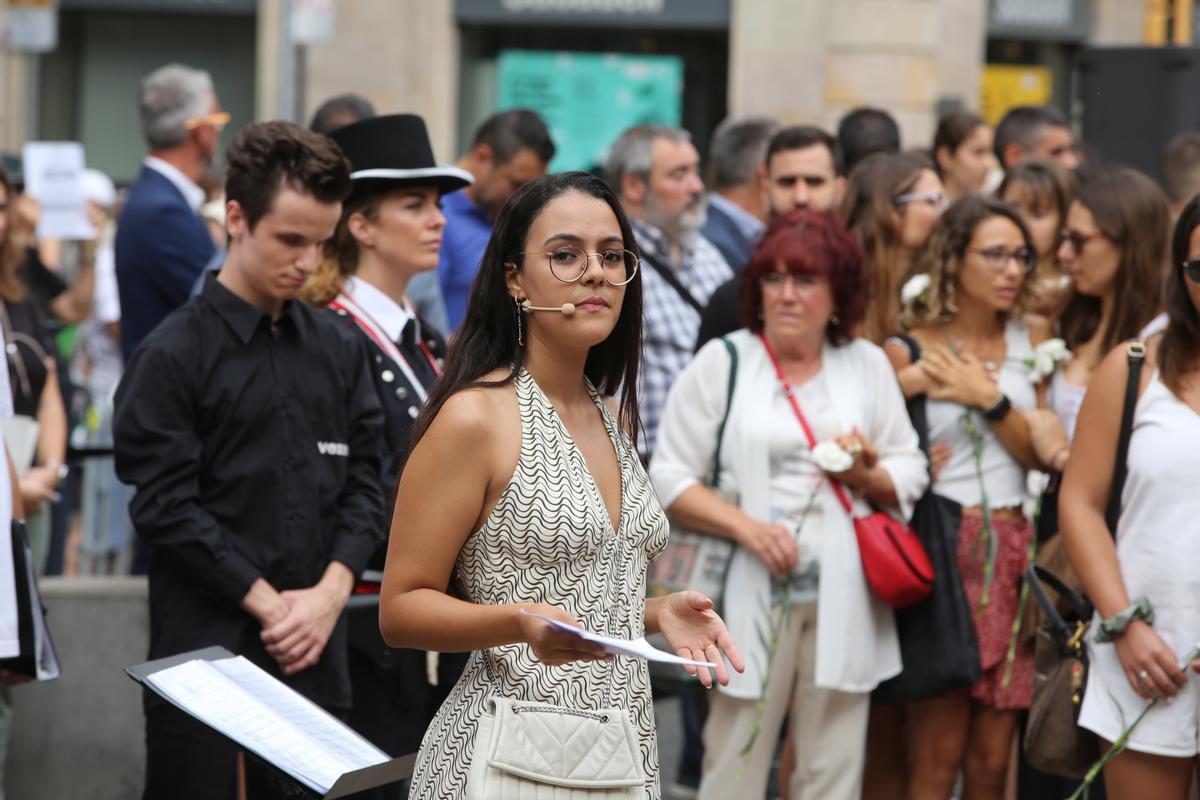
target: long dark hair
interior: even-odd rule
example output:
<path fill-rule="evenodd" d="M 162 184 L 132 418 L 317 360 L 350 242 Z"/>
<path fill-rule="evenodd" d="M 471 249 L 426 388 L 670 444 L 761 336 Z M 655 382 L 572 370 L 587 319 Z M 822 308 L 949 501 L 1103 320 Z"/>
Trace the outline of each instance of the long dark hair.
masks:
<path fill-rule="evenodd" d="M 1169 321 L 1159 349 L 1159 362 L 1165 384 L 1176 394 L 1180 393 L 1184 376 L 1200 362 L 1200 313 L 1191 299 L 1183 266 L 1189 255 L 1191 235 L 1200 225 L 1200 195 L 1190 201 L 1181 212 L 1173 233 L 1170 268 L 1168 272 L 1166 291 L 1166 309 Z"/>
<path fill-rule="evenodd" d="M 1085 184 L 1076 200 L 1092 214 L 1099 230 L 1122 250 L 1114 281 L 1115 304 L 1107 329 L 1101 332 L 1101 352 L 1106 353 L 1120 342 L 1134 337 L 1158 312 L 1162 298 L 1163 275 L 1169 226 L 1169 209 L 1165 196 L 1153 181 L 1135 169 L 1120 167 L 1104 171 Z M 1069 348 L 1073 349 L 1091 340 L 1097 333 L 1101 318 L 1101 300 L 1075 292 L 1060 320 L 1061 334 Z"/>
<path fill-rule="evenodd" d="M 530 228 L 547 204 L 565 192 L 576 191 L 604 201 L 616 216 L 626 250 L 638 252 L 633 230 L 615 194 L 605 181 L 583 172 L 567 172 L 538 178 L 523 185 L 502 208 L 471 289 L 467 312 L 461 328 L 450 347 L 442 376 L 433 389 L 413 429 L 412 447 L 416 446 L 448 398 L 462 389 L 502 386 L 512 381 L 524 357 L 523 347 L 518 343 L 515 302 L 508 291 L 505 262 L 520 264 Z M 614 394 L 621 389 L 619 421 L 636 443 L 640 422 L 636 396 L 641 345 L 642 289 L 640 272 L 627 284 L 619 318 L 608 338 L 590 349 L 583 372 L 600 394 Z M 485 381 L 480 378 L 501 367 L 509 367 L 509 374 L 499 381 Z"/>

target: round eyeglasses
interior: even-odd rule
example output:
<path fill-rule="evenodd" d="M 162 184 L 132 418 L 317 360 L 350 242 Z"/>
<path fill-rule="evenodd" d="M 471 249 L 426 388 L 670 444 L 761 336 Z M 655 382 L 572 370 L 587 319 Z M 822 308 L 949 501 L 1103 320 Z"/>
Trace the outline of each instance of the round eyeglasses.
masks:
<path fill-rule="evenodd" d="M 551 271 L 555 278 L 564 283 L 575 283 L 582 279 L 588 268 L 590 258 L 596 255 L 602 268 L 605 282 L 614 286 L 622 286 L 627 284 L 636 276 L 640 261 L 633 252 L 623 249 L 607 249 L 600 252 L 589 253 L 578 247 L 567 245 L 551 251 L 531 251 L 519 255 L 545 255 Z"/>

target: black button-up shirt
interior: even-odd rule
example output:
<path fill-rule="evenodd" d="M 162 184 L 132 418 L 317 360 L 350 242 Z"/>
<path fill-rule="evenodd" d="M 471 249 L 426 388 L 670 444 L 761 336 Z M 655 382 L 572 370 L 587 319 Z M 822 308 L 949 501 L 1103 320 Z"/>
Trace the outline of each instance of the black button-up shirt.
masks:
<path fill-rule="evenodd" d="M 280 669 L 261 644 L 259 623 L 239 607 L 250 587 L 260 576 L 278 590 L 314 587 L 331 561 L 340 561 L 358 575 L 382 541 L 384 496 L 380 486 L 382 414 L 363 341 L 304 303 L 289 303 L 276 322 L 210 278 L 199 296 L 172 314 L 146 339 L 129 364 L 116 395 L 113 427 L 117 473 L 137 490 L 129 508 L 136 530 L 153 546 L 150 570 L 151 659 L 205 646 L 224 645 L 281 678 Z M 344 614 L 317 665 L 284 680 L 314 701 L 331 708 L 348 708 L 350 696 Z"/>

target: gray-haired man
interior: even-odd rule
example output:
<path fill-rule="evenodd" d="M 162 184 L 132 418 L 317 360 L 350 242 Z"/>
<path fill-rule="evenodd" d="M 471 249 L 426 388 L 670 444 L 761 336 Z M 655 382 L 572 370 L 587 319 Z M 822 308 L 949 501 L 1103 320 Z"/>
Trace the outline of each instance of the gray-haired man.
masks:
<path fill-rule="evenodd" d="M 639 406 L 645 433 L 640 445 L 645 458 L 652 453 L 665 397 L 672 382 L 691 358 L 703 309 L 713 291 L 734 274 L 719 250 L 699 232 L 706 220 L 706 191 L 699 173 L 699 155 L 687 131 L 667 126 L 647 125 L 626 130 L 611 147 L 607 164 L 608 180 L 615 187 L 632 224 L 643 263 L 644 320 L 643 329 L 642 378 L 639 387 Z"/>
<path fill-rule="evenodd" d="M 122 314 L 122 351 L 127 362 L 140 343 L 166 315 L 188 300 L 190 289 L 215 252 L 215 244 L 198 212 L 206 194 L 196 183 L 214 161 L 222 128 L 229 122 L 229 115 L 222 111 L 208 73 L 178 64 L 169 64 L 142 79 L 139 91 L 139 113 L 142 132 L 149 150 L 138 178 L 132 185 L 122 213 L 115 242 L 115 263 Z"/>

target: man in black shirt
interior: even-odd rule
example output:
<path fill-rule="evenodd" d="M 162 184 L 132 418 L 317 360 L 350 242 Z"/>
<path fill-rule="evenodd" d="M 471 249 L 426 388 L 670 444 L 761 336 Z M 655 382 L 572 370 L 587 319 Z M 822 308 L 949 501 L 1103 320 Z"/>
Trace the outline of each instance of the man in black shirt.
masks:
<path fill-rule="evenodd" d="M 118 475 L 138 490 L 129 508 L 137 531 L 153 546 L 150 570 L 150 658 L 160 658 L 208 645 L 222 645 L 263 667 L 315 702 L 336 712 L 350 707 L 344 608 L 355 580 L 381 541 L 384 498 L 379 483 L 382 414 L 362 341 L 319 312 L 293 299 L 316 265 L 318 248 L 333 232 L 350 185 L 348 164 L 334 142 L 286 122 L 249 125 L 228 149 L 226 191 L 230 250 L 219 276 L 208 280 L 201 295 L 167 317 L 133 356 L 116 395 L 114 434 Z M 236 791 L 236 750 L 231 744 L 152 695 L 146 695 L 147 798 L 233 798 Z M 246 777 L 250 798 L 283 796 L 270 775 L 247 760 Z"/>

